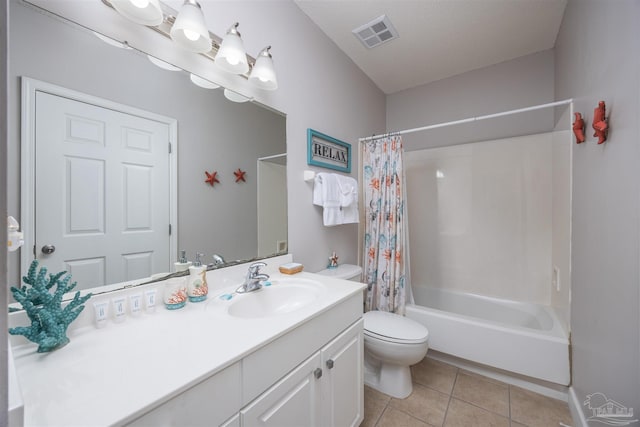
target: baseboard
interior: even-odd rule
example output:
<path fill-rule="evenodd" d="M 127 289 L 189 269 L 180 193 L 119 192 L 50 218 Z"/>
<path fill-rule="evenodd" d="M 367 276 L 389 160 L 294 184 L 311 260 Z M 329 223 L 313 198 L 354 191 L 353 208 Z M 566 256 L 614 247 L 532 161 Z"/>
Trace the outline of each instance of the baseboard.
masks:
<path fill-rule="evenodd" d="M 568 394 L 568 404 L 572 418 L 574 423 L 574 427 L 587 427 L 587 423 L 586 419 L 582 410 L 582 405 L 580 400 L 577 396 L 575 390 L 573 386 L 570 386 Z"/>

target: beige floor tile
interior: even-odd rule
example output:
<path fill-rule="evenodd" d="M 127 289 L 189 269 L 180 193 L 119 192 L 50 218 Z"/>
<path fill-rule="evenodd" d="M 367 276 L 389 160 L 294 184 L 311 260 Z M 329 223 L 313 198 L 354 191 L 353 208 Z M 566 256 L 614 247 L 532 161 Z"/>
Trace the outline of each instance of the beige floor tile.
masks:
<path fill-rule="evenodd" d="M 546 427 L 557 426 L 561 422 L 567 425 L 574 425 L 566 402 L 551 398 L 526 390 L 517 387 L 511 386 L 510 392 L 511 418 L 512 420 L 526 425 L 530 427 Z"/>
<path fill-rule="evenodd" d="M 509 387 L 507 384 L 465 371 L 461 370 L 458 373 L 452 395 L 459 399 L 507 417 L 509 416 Z"/>
<path fill-rule="evenodd" d="M 386 401 L 378 399 L 372 393 L 368 393 L 365 387 L 364 406 L 364 418 L 359 427 L 374 427 L 380 418 L 385 409 L 387 405 L 388 400 Z"/>
<path fill-rule="evenodd" d="M 447 413 L 444 427 L 509 427 L 509 419 L 494 413 L 454 398 L 452 398 Z"/>
<path fill-rule="evenodd" d="M 392 408 L 391 407 L 387 407 L 379 421 L 376 427 L 430 427 L 428 424 L 418 419 L 413 417 L 406 413 Z"/>
<path fill-rule="evenodd" d="M 454 384 L 458 368 L 429 358 L 425 358 L 419 363 L 411 367 L 413 382 L 429 387 L 444 393 L 450 395 Z"/>
<path fill-rule="evenodd" d="M 359 427 L 371 427 L 375 426 L 387 405 L 392 397 L 366 386 L 364 386 L 364 418 Z"/>
<path fill-rule="evenodd" d="M 391 400 L 391 396 L 385 394 L 365 385 L 364 388 L 364 393 L 365 397 L 369 396 L 373 399 L 381 401 L 385 404 L 386 404 Z"/>
<path fill-rule="evenodd" d="M 526 425 L 516 422 L 512 420 L 511 421 L 511 427 L 527 427 Z"/>
<path fill-rule="evenodd" d="M 391 399 L 389 406 L 407 413 L 423 421 L 435 426 L 442 426 L 449 401 L 449 396 L 418 384 L 414 384 L 412 394 L 405 399 Z"/>

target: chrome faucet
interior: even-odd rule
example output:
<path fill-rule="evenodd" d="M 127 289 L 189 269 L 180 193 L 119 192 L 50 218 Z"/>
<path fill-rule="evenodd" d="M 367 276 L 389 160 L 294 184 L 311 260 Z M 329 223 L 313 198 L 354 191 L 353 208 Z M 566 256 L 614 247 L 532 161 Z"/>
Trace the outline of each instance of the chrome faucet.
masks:
<path fill-rule="evenodd" d="M 222 266 L 225 264 L 225 260 L 224 259 L 221 255 L 217 254 L 213 254 L 212 257 L 214 261 L 214 262 L 210 264 L 209 263 L 207 267 L 210 268 L 216 266 Z"/>
<path fill-rule="evenodd" d="M 238 293 L 245 293 L 252 292 L 258 290 L 262 288 L 262 284 L 259 282 L 269 279 L 269 275 L 260 273 L 260 268 L 265 267 L 267 264 L 263 262 L 255 262 L 250 265 L 246 276 L 244 282 L 236 291 Z"/>

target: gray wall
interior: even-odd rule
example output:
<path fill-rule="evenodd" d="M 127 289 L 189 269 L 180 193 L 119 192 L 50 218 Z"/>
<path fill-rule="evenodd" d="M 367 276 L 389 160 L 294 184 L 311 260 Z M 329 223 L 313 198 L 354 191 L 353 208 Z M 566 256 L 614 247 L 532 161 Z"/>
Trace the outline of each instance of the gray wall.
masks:
<path fill-rule="evenodd" d="M 573 386 L 576 393 L 578 406 L 587 416 L 591 415 L 582 404 L 588 394 L 599 392 L 627 407 L 633 407 L 636 414 L 640 409 L 640 346 L 639 225 L 640 217 L 639 194 L 640 170 L 639 166 L 640 80 L 640 3 L 636 0 L 569 0 L 556 46 L 556 98 L 575 98 L 575 110 L 586 116 L 588 138 L 586 143 L 573 146 L 573 195 L 572 292 L 571 315 L 573 351 Z M 604 145 L 596 146 L 590 125 L 594 109 L 600 100 L 606 101 L 611 127 L 608 140 Z"/>
<path fill-rule="evenodd" d="M 488 67 L 465 73 L 415 88 L 393 94 L 387 97 L 387 130 L 392 131 L 408 129 L 484 115 L 551 102 L 554 100 L 554 59 L 552 50 L 547 50 Z M 411 134 L 403 136 L 405 149 L 410 150 L 482 140 L 489 140 L 549 131 L 553 130 L 553 109 L 548 109 L 540 112 L 516 115 L 503 119 L 494 119 L 478 123 L 461 125 Z"/>
<path fill-rule="evenodd" d="M 178 127 L 178 249 L 186 249 L 191 260 L 197 250 L 206 254 L 219 253 L 229 260 L 257 256 L 257 158 L 282 153 L 286 150 L 286 124 L 283 116 L 250 103 L 237 104 L 225 99 L 221 90 L 206 90 L 192 84 L 187 73 L 164 71 L 150 63 L 144 55 L 112 47 L 101 41 L 89 32 L 67 24 L 12 1 L 11 6 L 10 92 L 9 101 L 10 124 L 8 145 L 9 153 L 9 212 L 18 218 L 20 214 L 20 113 L 20 76 L 30 77 L 177 119 Z M 19 280 L 19 256 L 17 252 L 10 255 L 10 283 L 17 284 Z M 204 182 L 204 171 L 217 170 L 221 182 L 212 188 Z M 246 183 L 236 183 L 233 173 L 238 167 L 247 172 Z"/>

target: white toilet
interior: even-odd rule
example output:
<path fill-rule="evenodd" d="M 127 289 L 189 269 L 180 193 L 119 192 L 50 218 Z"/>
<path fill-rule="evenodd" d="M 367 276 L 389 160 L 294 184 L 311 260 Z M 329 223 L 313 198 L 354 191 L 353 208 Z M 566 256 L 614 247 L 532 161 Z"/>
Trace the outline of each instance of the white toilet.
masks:
<path fill-rule="evenodd" d="M 411 394 L 412 386 L 410 366 L 419 362 L 425 357 L 428 349 L 428 331 L 426 327 L 416 321 L 396 314 L 379 311 L 371 311 L 363 314 L 364 324 L 364 365 L 365 370 L 364 379 L 365 384 L 388 395 L 398 398 L 405 398 Z M 361 267 L 353 265 L 343 264 L 336 268 L 323 270 L 317 273 L 325 275 L 348 280 L 360 281 Z"/>
<path fill-rule="evenodd" d="M 364 323 L 365 373 L 364 382 L 369 386 L 388 395 L 398 398 L 406 398 L 412 393 L 412 384 L 410 366 L 419 362 L 425 357 L 428 349 L 428 331 L 426 327 L 416 321 L 397 314 L 380 311 L 370 311 L 363 315 Z"/>

